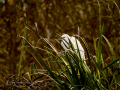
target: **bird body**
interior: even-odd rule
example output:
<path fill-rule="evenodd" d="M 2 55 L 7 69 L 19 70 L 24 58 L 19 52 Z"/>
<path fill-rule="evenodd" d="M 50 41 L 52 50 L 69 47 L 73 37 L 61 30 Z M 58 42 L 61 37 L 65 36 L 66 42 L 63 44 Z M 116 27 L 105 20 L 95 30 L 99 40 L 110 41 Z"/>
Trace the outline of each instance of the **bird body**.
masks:
<path fill-rule="evenodd" d="M 86 59 L 85 58 L 84 50 L 82 46 L 78 40 L 79 39 L 77 39 L 74 37 L 72 36 L 71 38 L 69 35 L 65 34 L 60 37 L 62 38 L 61 45 L 64 49 L 65 50 L 67 51 L 69 47 L 69 43 L 71 43 L 69 42 L 70 40 L 72 44 L 76 52 L 77 53 L 78 53 L 78 49 L 79 47 L 80 54 L 82 59 Z M 76 43 L 77 41 L 77 45 Z M 78 48 L 77 46 L 78 44 Z"/>

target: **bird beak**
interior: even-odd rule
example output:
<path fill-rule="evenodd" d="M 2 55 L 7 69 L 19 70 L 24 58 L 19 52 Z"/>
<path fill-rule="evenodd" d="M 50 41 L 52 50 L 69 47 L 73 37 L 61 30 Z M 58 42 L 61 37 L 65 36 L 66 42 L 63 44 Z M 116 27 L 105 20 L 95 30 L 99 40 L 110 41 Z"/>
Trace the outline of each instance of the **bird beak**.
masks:
<path fill-rule="evenodd" d="M 62 37 L 60 38 L 52 40 L 54 41 L 64 39 Z"/>

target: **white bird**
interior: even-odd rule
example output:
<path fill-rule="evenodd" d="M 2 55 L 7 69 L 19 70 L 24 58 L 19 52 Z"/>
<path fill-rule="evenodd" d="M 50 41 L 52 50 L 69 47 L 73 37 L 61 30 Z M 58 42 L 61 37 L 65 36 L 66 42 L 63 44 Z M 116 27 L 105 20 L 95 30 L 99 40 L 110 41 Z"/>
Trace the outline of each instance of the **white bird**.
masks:
<path fill-rule="evenodd" d="M 77 39 L 74 37 L 73 36 L 71 37 L 67 34 L 65 34 L 61 36 L 62 37 L 58 39 L 62 39 L 61 44 L 62 48 L 63 47 L 65 51 L 67 51 L 69 47 L 69 42 L 70 44 L 69 40 L 70 40 L 76 52 L 77 54 L 78 52 L 77 46 L 78 44 L 78 46 L 80 53 L 82 59 L 85 60 L 85 56 L 83 47 L 82 46 L 78 40 L 79 39 Z M 77 44 L 76 43 L 77 40 Z"/>

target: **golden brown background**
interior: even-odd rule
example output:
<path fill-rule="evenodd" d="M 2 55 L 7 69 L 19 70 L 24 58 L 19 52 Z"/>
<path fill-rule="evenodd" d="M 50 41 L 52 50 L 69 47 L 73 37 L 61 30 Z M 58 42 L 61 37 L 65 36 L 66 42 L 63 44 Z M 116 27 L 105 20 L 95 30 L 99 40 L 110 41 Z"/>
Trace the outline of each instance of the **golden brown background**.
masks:
<path fill-rule="evenodd" d="M 58 45 L 53 41 L 51 40 L 58 38 L 64 33 L 71 35 L 76 35 L 78 34 L 85 39 L 93 55 L 95 54 L 93 42 L 93 38 L 97 39 L 99 36 L 99 18 L 101 15 L 101 23 L 102 27 L 104 25 L 103 35 L 105 35 L 108 39 L 112 45 L 117 56 L 118 58 L 120 54 L 120 13 L 119 9 L 120 5 L 120 0 L 99 0 L 101 12 L 99 17 L 99 6 L 97 0 L 0 0 L 0 84 L 3 84 L 8 76 L 12 74 L 18 74 L 18 66 L 20 58 L 20 54 L 22 45 L 22 38 L 18 37 L 19 35 L 23 36 L 25 28 L 25 24 L 26 20 L 29 25 L 35 29 L 35 22 L 37 23 L 40 36 L 49 39 L 54 45 Z M 21 73 L 26 72 L 24 71 L 30 70 L 30 63 L 35 62 L 36 66 L 37 64 L 31 53 L 33 52 L 26 46 L 24 49 L 23 58 L 22 62 Z M 27 30 L 27 40 L 34 46 L 42 48 L 43 47 L 41 43 L 39 42 L 37 43 L 38 39 L 36 35 L 32 32 L 29 30 Z M 102 51 L 104 58 L 108 58 L 106 52 L 103 47 Z M 38 50 L 41 55 L 45 58 L 45 52 L 41 50 Z M 59 47 L 60 46 L 56 46 L 56 48 Z M 78 26 L 79 28 L 79 33 L 78 30 Z"/>

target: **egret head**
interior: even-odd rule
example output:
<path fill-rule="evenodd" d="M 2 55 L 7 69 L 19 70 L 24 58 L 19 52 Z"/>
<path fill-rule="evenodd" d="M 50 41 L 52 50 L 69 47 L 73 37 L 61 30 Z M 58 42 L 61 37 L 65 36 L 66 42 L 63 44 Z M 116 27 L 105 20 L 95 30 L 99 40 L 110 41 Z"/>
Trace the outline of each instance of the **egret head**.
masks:
<path fill-rule="evenodd" d="M 70 36 L 67 34 L 62 35 L 60 38 L 54 40 L 54 41 L 59 40 L 64 40 L 69 41 L 68 38 L 70 39 Z"/>
<path fill-rule="evenodd" d="M 67 41 L 68 42 L 69 42 L 70 36 L 67 34 L 65 34 L 61 36 L 62 39 Z M 68 38 L 69 38 L 69 39 L 68 40 Z"/>

